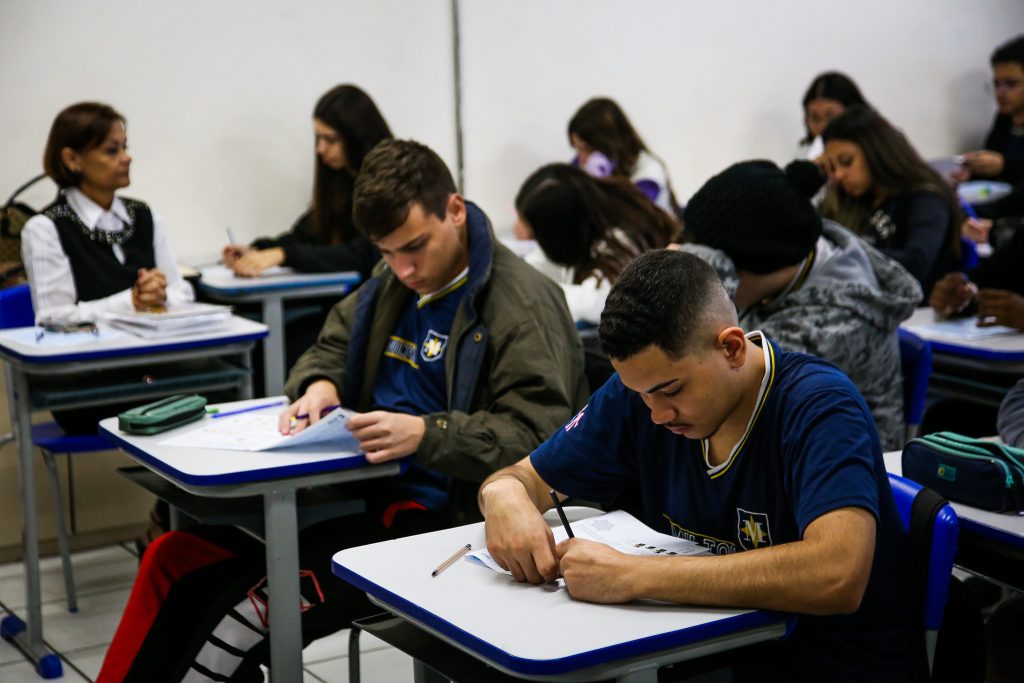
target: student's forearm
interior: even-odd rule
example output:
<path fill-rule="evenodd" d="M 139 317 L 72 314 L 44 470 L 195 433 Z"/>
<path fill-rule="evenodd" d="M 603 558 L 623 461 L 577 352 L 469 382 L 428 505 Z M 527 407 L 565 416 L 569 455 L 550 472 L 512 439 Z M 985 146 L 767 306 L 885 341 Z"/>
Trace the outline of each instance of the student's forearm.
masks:
<path fill-rule="evenodd" d="M 859 607 L 867 582 L 873 553 L 867 553 L 866 564 L 851 572 L 848 560 L 821 543 L 802 541 L 723 556 L 705 557 L 637 557 L 627 579 L 633 598 L 650 598 L 685 604 L 769 609 L 810 614 L 852 613 Z"/>
<path fill-rule="evenodd" d="M 543 512 L 552 506 L 547 486 L 536 474 L 532 467 L 527 466 L 522 462 L 502 469 L 487 477 L 481 486 L 478 495 L 478 505 L 486 518 L 486 507 L 488 499 L 493 496 L 505 499 L 509 497 L 523 495 L 539 512 Z"/>

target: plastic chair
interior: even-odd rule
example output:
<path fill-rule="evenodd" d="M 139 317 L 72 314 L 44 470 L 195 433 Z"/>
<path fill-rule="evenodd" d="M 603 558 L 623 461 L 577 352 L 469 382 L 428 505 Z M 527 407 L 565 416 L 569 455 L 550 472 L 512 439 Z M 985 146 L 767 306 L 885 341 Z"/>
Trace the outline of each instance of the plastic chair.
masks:
<path fill-rule="evenodd" d="M 903 381 L 904 415 L 906 426 L 906 442 L 915 437 L 922 421 L 925 409 L 927 389 L 932 368 L 932 351 L 930 342 L 900 327 L 898 333 Z"/>
<path fill-rule="evenodd" d="M 98 435 L 68 435 L 54 422 L 33 425 L 30 438 L 33 445 L 40 448 L 48 471 L 57 529 L 57 537 L 66 591 L 66 598 L 69 611 L 76 612 L 78 608 L 70 557 L 67 525 L 54 456 L 57 455 L 111 450 L 111 444 Z M 0 290 L 0 329 L 31 326 L 35 323 L 29 285 L 22 284 Z M 0 442 L 5 443 L 14 440 L 14 434 L 7 434 Z M 13 405 L 10 394 L 11 388 L 9 380 L 7 385 L 9 405 Z"/>
<path fill-rule="evenodd" d="M 934 491 L 890 472 L 889 479 L 898 512 L 904 527 L 908 532 L 911 555 L 913 603 L 912 612 L 923 639 L 923 647 L 914 660 L 917 671 L 924 680 L 931 680 L 939 629 L 942 625 L 957 547 L 959 527 L 956 514 L 947 501 Z"/>

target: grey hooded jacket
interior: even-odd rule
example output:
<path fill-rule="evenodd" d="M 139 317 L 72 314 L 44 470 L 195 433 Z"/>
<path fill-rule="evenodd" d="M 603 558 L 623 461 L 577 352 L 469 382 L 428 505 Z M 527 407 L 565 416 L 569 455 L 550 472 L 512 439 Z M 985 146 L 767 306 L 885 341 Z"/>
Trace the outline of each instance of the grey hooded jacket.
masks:
<path fill-rule="evenodd" d="M 901 448 L 904 442 L 902 379 L 897 332 L 899 324 L 911 315 L 922 296 L 920 285 L 904 268 L 835 222 L 824 220 L 822 234 L 817 243 L 811 267 L 805 278 L 773 300 L 752 305 L 740 312 L 740 324 L 747 330 L 761 330 L 787 350 L 805 352 L 829 361 L 850 377 L 861 392 L 873 414 L 883 446 L 887 449 Z M 740 277 L 731 259 L 724 252 L 692 243 L 681 248 L 702 258 L 716 269 L 730 294 L 734 296 Z"/>

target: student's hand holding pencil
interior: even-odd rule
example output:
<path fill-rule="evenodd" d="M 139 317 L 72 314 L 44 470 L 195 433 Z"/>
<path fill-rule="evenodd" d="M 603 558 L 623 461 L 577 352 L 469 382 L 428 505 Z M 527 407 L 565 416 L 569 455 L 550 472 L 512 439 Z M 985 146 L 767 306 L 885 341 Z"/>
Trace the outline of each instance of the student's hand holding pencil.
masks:
<path fill-rule="evenodd" d="M 229 244 L 222 249 L 222 260 L 225 266 L 232 268 L 238 260 L 244 256 L 250 249 L 247 245 Z"/>
<path fill-rule="evenodd" d="M 283 436 L 300 432 L 308 426 L 319 421 L 321 414 L 325 409 L 337 407 L 340 403 L 337 388 L 333 383 L 327 380 L 317 380 L 309 385 L 304 395 L 285 409 L 279 416 L 279 431 Z"/>
<path fill-rule="evenodd" d="M 960 312 L 975 299 L 978 293 L 977 287 L 967 279 L 963 273 L 955 272 L 946 275 L 935 284 L 929 299 L 929 304 L 940 316 L 950 316 Z"/>

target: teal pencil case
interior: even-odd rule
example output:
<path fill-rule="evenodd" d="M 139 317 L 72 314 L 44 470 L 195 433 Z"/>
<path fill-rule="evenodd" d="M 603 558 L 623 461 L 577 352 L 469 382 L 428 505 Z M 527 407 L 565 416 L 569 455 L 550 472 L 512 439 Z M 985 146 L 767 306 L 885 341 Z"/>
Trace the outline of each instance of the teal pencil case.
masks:
<path fill-rule="evenodd" d="M 129 434 L 144 435 L 152 435 L 166 431 L 202 418 L 205 413 L 206 398 L 193 394 L 181 394 L 168 397 L 158 401 L 133 408 L 119 414 L 118 418 L 120 430 Z"/>

